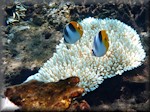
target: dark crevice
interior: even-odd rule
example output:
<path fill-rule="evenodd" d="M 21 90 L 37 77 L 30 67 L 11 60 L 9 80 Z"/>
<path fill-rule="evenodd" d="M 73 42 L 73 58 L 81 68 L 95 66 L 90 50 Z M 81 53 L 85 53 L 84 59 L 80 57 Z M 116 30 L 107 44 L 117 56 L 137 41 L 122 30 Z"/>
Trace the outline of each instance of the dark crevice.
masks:
<path fill-rule="evenodd" d="M 25 68 L 23 69 L 22 69 L 20 73 L 19 74 L 19 75 L 8 77 L 10 76 L 6 76 L 5 79 L 5 83 L 11 85 L 15 85 L 23 83 L 29 76 L 33 75 L 38 72 L 38 68 L 33 69 L 35 70 L 32 70 Z"/>

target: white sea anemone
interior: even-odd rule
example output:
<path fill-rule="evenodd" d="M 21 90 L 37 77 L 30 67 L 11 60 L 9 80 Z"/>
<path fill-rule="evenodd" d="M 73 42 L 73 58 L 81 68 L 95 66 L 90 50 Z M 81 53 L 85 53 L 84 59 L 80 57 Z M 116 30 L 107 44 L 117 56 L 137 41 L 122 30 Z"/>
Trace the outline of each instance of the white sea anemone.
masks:
<path fill-rule="evenodd" d="M 141 44 L 139 35 L 137 33 L 134 29 L 118 20 L 114 19 L 97 19 L 90 17 L 81 21 L 80 24 L 82 25 L 84 32 L 82 37 L 80 41 L 79 41 L 75 44 L 69 46 L 69 50 L 66 45 L 65 43 L 64 45 L 63 39 L 60 40 L 60 44 L 56 46 L 56 53 L 54 53 L 52 58 L 50 58 L 45 64 L 44 62 L 44 66 L 40 68 L 39 72 L 34 75 L 30 76 L 26 81 L 32 80 L 33 79 L 46 82 L 55 82 L 61 79 L 63 79 L 67 78 L 71 76 L 77 76 L 81 79 L 80 80 L 79 86 L 85 88 L 85 92 L 91 91 L 97 88 L 99 84 L 101 84 L 106 78 L 110 78 L 116 75 L 120 75 L 125 71 L 131 70 L 141 65 L 146 55 Z M 94 37 L 100 30 L 106 30 L 109 38 L 109 43 L 110 45 L 108 50 L 106 54 L 102 57 L 95 57 L 91 55 L 91 51 Z"/>

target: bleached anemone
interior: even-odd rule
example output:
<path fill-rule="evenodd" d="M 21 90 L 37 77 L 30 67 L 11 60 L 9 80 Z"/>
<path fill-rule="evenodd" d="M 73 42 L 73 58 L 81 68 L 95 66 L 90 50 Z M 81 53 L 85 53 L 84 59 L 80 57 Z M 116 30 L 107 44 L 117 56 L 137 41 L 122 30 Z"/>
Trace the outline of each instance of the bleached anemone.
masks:
<path fill-rule="evenodd" d="M 92 91 L 98 87 L 98 85 L 102 83 L 106 78 L 110 78 L 116 75 L 120 75 L 124 72 L 130 70 L 131 70 L 141 65 L 146 55 L 141 44 L 139 35 L 137 33 L 134 29 L 118 20 L 114 19 L 98 19 L 92 18 L 91 17 L 83 20 L 79 23 L 82 25 L 84 32 L 82 38 L 75 44 L 69 46 L 69 50 L 66 45 L 65 43 L 64 45 L 63 39 L 60 40 L 60 44 L 56 46 L 56 53 L 53 54 L 53 57 L 48 60 L 40 69 L 36 74 L 29 77 L 26 81 L 32 80 L 33 79 L 46 82 L 55 82 L 61 79 L 63 79 L 67 78 L 71 76 L 77 76 L 81 79 L 80 80 L 79 86 L 85 88 L 85 92 Z M 93 43 L 93 40 L 94 36 L 101 30 L 106 30 L 109 38 L 109 43 L 110 45 L 108 50 L 106 54 L 102 57 L 98 57 L 92 56 L 91 51 Z"/>

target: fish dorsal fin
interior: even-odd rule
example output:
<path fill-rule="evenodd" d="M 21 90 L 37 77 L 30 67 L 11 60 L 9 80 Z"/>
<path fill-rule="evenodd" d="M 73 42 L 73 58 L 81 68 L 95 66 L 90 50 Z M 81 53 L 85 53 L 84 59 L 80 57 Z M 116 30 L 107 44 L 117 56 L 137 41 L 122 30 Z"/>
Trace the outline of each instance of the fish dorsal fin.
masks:
<path fill-rule="evenodd" d="M 68 38 L 69 36 L 69 35 L 66 28 L 64 28 L 64 33 Z"/>
<path fill-rule="evenodd" d="M 79 32 L 80 36 L 84 35 L 83 34 L 83 29 L 81 25 L 77 22 L 73 21 L 69 22 L 72 24 L 77 32 Z"/>
<path fill-rule="evenodd" d="M 108 41 L 108 37 L 106 33 L 106 30 L 101 30 L 102 40 L 102 41 L 106 41 L 104 40 Z"/>

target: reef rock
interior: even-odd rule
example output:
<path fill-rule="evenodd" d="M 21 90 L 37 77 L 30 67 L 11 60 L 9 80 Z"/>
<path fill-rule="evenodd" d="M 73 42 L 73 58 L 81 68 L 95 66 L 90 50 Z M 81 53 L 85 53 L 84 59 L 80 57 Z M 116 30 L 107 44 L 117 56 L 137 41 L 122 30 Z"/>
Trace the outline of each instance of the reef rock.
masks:
<path fill-rule="evenodd" d="M 11 101 L 15 104 L 20 107 L 22 107 L 22 110 L 29 111 L 34 110 L 47 111 L 52 110 L 63 111 L 67 109 L 68 109 L 72 102 L 72 99 L 76 97 L 81 96 L 84 91 L 84 89 L 80 87 L 77 86 L 77 83 L 79 83 L 79 78 L 77 77 L 71 77 L 64 80 L 60 80 L 59 82 L 53 82 L 47 83 L 41 82 L 34 80 L 18 85 L 12 86 L 7 88 L 5 92 L 5 96 Z M 89 108 L 89 106 L 85 101 L 81 101 L 81 106 L 78 102 L 78 105 L 75 107 L 78 107 L 83 110 Z M 74 106 L 70 107 L 71 111 L 73 109 L 76 109 L 72 107 Z"/>

